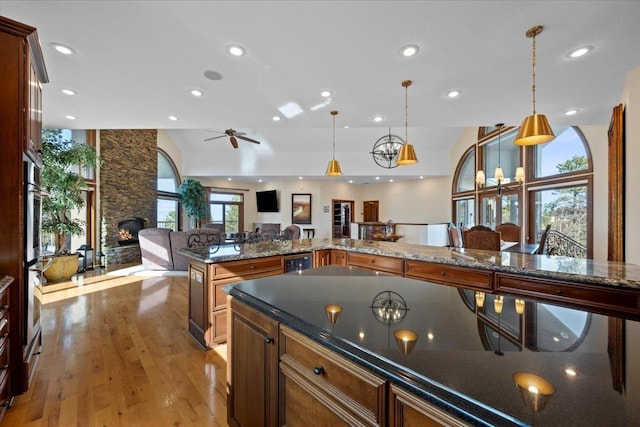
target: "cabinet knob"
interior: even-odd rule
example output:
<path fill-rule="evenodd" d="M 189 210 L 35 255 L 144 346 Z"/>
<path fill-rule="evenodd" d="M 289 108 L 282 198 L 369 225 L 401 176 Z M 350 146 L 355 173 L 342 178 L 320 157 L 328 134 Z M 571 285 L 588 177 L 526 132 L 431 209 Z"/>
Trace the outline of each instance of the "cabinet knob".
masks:
<path fill-rule="evenodd" d="M 563 294 L 562 290 L 556 290 L 555 293 L 555 295 L 561 296 Z"/>
<path fill-rule="evenodd" d="M 321 366 L 317 367 L 314 367 L 313 370 L 314 374 L 317 375 L 321 375 L 324 371 L 323 367 Z"/>
<path fill-rule="evenodd" d="M 265 337 L 264 340 L 265 343 L 269 344 L 273 342 L 274 341 L 272 337 Z"/>
<path fill-rule="evenodd" d="M 440 274 L 442 275 L 440 276 L 446 276 L 446 272 L 444 271 L 443 270 Z"/>

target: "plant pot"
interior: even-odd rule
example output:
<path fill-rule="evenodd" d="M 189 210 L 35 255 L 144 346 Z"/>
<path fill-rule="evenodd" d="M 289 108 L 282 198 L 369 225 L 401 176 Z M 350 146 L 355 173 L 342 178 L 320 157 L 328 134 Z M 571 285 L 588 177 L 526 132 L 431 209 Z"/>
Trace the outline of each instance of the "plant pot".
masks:
<path fill-rule="evenodd" d="M 73 275 L 77 273 L 79 265 L 78 262 L 78 254 L 72 254 L 70 255 L 58 256 L 52 257 L 52 262 L 48 268 L 43 273 L 48 282 L 55 282 L 65 280 L 69 280 Z"/>

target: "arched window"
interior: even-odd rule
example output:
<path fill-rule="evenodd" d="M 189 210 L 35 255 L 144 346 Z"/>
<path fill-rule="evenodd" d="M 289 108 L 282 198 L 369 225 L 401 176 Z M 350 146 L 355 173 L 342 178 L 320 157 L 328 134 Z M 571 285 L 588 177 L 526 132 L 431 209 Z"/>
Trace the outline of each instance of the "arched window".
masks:
<path fill-rule="evenodd" d="M 181 183 L 177 169 L 171 158 L 162 150 L 158 148 L 157 163 L 157 227 L 164 228 L 169 228 L 175 231 L 179 230 L 180 224 L 180 211 L 178 189 Z"/>
<path fill-rule="evenodd" d="M 554 128 L 556 138 L 548 143 L 525 148 L 512 145 L 518 128 L 505 128 L 500 131 L 500 143 L 498 143 L 498 129 L 491 127 L 482 127 L 478 133 L 478 142 L 462 155 L 452 181 L 452 220 L 455 224 L 464 226 L 485 225 L 492 228 L 506 222 L 518 224 L 525 229 L 525 244 L 537 243 L 543 230 L 550 224 L 553 237 L 545 249 L 557 253 L 565 243 L 579 249 L 569 254 L 584 253 L 588 257 L 592 257 L 592 185 L 593 171 L 591 155 L 587 141 L 577 127 Z M 524 183 L 517 182 L 515 178 L 516 170 L 520 166 L 524 166 L 526 178 Z M 494 170 L 499 164 L 505 177 L 499 186 L 494 176 Z M 485 182 L 481 185 L 476 185 L 475 178 L 479 169 L 484 172 Z"/>

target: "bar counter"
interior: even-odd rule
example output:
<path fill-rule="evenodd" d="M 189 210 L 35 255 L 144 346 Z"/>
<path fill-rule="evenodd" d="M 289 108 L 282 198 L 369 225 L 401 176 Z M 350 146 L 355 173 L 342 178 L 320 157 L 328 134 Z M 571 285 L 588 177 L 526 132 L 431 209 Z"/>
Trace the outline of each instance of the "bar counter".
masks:
<path fill-rule="evenodd" d="M 597 314 L 524 299 L 519 302 L 522 314 L 517 313 L 515 298 L 506 295 L 499 305 L 495 301 L 498 296 L 487 294 L 482 307 L 478 306 L 473 291 L 337 266 L 329 266 L 238 283 L 224 288 L 232 297 L 308 337 L 318 343 L 471 425 L 640 426 L 640 323 L 631 320 L 622 321 L 623 328 L 611 328 L 611 318 Z M 528 269 L 534 266 L 553 274 L 592 275 L 603 264 L 538 256 L 534 261 L 512 254 L 481 254 L 444 248 L 412 249 L 410 254 L 402 245 L 351 241 L 347 242 L 314 242 L 293 246 L 309 250 L 326 247 L 419 257 L 492 269 Z M 618 266 L 614 271 L 622 276 L 602 278 L 607 284 L 637 287 L 637 276 L 629 277 L 629 266 Z M 532 375 L 539 381 L 546 380 L 552 391 L 545 397 L 543 383 L 538 383 L 540 394 L 535 395 L 515 383 Z M 400 330 L 410 330 L 418 335 L 413 349 L 396 342 L 394 333 Z M 326 305 L 338 305 L 341 310 L 334 324 L 325 311 Z"/>
<path fill-rule="evenodd" d="M 419 260 L 491 271 L 508 273 L 535 278 L 559 280 L 564 282 L 640 291 L 640 267 L 633 264 L 573 258 L 558 256 L 536 255 L 508 252 L 499 252 L 376 241 L 347 239 L 307 239 L 299 241 L 285 241 L 250 243 L 237 245 L 231 244 L 203 248 L 181 249 L 179 252 L 191 259 L 205 263 L 214 263 L 279 255 L 284 255 L 328 249 L 333 249 L 413 260 Z"/>

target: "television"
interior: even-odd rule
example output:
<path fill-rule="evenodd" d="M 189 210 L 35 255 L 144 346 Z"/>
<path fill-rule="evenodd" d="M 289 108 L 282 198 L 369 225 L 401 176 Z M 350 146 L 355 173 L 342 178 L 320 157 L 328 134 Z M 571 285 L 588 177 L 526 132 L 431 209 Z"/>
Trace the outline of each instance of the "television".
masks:
<path fill-rule="evenodd" d="M 279 212 L 278 207 L 277 194 L 277 190 L 269 190 L 267 191 L 256 191 L 256 195 L 257 209 L 258 212 Z"/>

